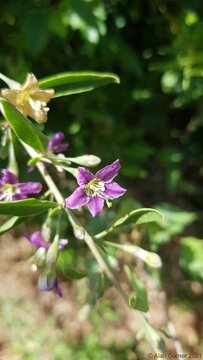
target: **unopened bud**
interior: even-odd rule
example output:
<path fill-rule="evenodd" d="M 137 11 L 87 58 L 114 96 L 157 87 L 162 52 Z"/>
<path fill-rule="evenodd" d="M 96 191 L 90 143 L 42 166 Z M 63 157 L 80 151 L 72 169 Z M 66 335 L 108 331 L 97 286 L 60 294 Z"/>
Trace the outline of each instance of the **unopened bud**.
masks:
<path fill-rule="evenodd" d="M 56 274 L 55 271 L 45 269 L 45 270 L 40 276 L 38 280 L 38 286 L 39 290 L 44 291 L 49 291 L 55 288 L 57 280 Z"/>
<path fill-rule="evenodd" d="M 150 266 L 155 268 L 159 268 L 162 266 L 162 262 L 161 259 L 157 253 L 147 251 L 137 246 L 125 245 L 121 247 L 123 248 L 123 250 L 139 258 L 149 265 Z"/>
<path fill-rule="evenodd" d="M 101 161 L 102 160 L 98 157 L 94 155 L 83 155 L 78 157 L 68 158 L 70 161 L 75 163 L 79 165 L 90 167 L 93 167 L 98 165 Z"/>
<path fill-rule="evenodd" d="M 49 268 L 53 268 L 51 267 L 55 266 L 57 260 L 59 248 L 59 237 L 60 236 L 56 235 L 53 242 L 47 252 L 46 260 L 46 264 Z"/>
<path fill-rule="evenodd" d="M 35 253 L 31 259 L 31 264 L 32 262 L 31 268 L 33 272 L 34 267 L 36 267 L 36 268 L 44 266 L 46 257 L 46 249 L 42 247 L 40 247 Z"/>
<path fill-rule="evenodd" d="M 80 240 L 83 240 L 85 236 L 85 231 L 83 227 L 76 224 L 74 224 L 73 229 L 75 237 Z"/>

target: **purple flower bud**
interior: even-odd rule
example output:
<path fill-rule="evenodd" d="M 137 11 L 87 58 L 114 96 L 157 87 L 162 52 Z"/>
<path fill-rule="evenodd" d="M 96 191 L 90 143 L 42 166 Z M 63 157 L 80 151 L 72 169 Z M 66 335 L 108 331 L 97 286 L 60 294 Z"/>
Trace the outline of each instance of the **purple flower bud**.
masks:
<path fill-rule="evenodd" d="M 54 134 L 52 138 L 49 141 L 47 149 L 51 151 L 51 152 L 56 154 L 59 153 L 60 153 L 66 150 L 68 146 L 68 144 L 61 144 L 61 142 L 64 138 L 64 134 L 61 132 L 57 132 L 59 133 Z"/>
<path fill-rule="evenodd" d="M 40 276 L 38 282 L 38 289 L 41 291 L 50 291 L 54 289 L 55 289 L 58 296 L 61 297 L 62 297 L 62 292 L 61 288 L 58 283 L 58 279 L 54 270 L 50 269 L 45 269 L 45 270 Z"/>

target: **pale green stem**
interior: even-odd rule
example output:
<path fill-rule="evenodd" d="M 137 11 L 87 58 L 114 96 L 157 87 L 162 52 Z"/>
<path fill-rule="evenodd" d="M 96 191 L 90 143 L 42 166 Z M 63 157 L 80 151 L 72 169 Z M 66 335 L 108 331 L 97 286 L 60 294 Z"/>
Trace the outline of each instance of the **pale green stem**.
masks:
<path fill-rule="evenodd" d="M 9 159 L 8 170 L 15 173 L 17 176 L 19 172 L 18 170 L 18 167 L 15 155 L 13 139 L 13 136 L 10 128 L 8 128 L 9 140 Z"/>
<path fill-rule="evenodd" d="M 125 301 L 126 304 L 128 304 L 128 298 L 125 292 L 119 282 L 102 257 L 99 252 L 91 236 L 84 228 L 77 219 L 74 214 L 70 209 L 66 209 L 66 212 L 71 223 L 73 227 L 74 232 L 80 230 L 81 230 L 81 234 L 80 239 L 85 241 L 90 250 L 96 259 L 101 268 L 101 271 L 105 271 L 106 274 L 120 294 Z M 63 197 L 61 193 L 50 176 L 42 162 L 37 162 L 36 166 L 41 174 L 48 187 L 53 194 L 56 200 L 60 206 L 65 206 L 65 202 Z M 140 324 L 145 330 L 146 336 L 152 348 L 155 352 L 159 351 L 157 343 L 151 335 L 150 326 L 141 312 L 134 310 L 136 317 Z M 23 142 L 21 142 L 27 152 L 31 158 L 35 158 L 38 154 L 35 150 Z"/>

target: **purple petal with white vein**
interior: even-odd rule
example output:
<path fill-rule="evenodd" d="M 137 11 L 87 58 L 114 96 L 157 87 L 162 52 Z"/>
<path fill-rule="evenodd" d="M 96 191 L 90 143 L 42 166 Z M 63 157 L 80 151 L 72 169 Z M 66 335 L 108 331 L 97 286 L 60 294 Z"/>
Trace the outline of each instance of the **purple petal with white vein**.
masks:
<path fill-rule="evenodd" d="M 76 209 L 82 207 L 82 206 L 87 204 L 90 198 L 90 197 L 85 194 L 84 188 L 80 188 L 80 187 L 76 189 L 69 197 L 65 199 L 66 206 L 67 208 Z"/>
<path fill-rule="evenodd" d="M 126 191 L 126 189 L 122 188 L 119 184 L 115 182 L 110 182 L 112 183 L 105 183 L 105 191 L 101 194 L 104 194 L 104 196 L 109 196 L 111 200 L 112 199 L 117 198 L 123 195 Z"/>
<path fill-rule="evenodd" d="M 88 208 L 92 215 L 94 217 L 99 214 L 102 210 L 104 205 L 104 200 L 98 196 L 92 196 L 88 204 L 87 203 Z"/>
<path fill-rule="evenodd" d="M 16 174 L 15 174 L 11 172 L 6 169 L 3 169 L 2 172 L 3 175 L 1 181 L 1 185 L 6 184 L 17 184 L 18 179 L 17 178 Z"/>
<path fill-rule="evenodd" d="M 42 187 L 41 183 L 28 182 L 26 183 L 19 183 L 17 186 L 20 191 L 22 195 L 33 194 L 39 193 L 42 189 Z"/>
<path fill-rule="evenodd" d="M 95 176 L 89 171 L 87 170 L 83 167 L 78 167 L 77 180 L 78 184 L 81 186 L 88 184 L 91 180 L 93 180 Z"/>
<path fill-rule="evenodd" d="M 95 174 L 95 178 L 102 180 L 104 182 L 111 182 L 115 176 L 117 176 L 119 170 L 121 166 L 119 160 L 117 159 L 116 161 L 100 170 Z"/>

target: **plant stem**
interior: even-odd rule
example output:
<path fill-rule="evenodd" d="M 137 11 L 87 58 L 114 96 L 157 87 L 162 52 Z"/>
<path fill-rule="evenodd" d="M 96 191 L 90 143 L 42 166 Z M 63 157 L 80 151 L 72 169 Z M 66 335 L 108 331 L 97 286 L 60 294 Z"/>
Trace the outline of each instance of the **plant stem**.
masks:
<path fill-rule="evenodd" d="M 65 209 L 69 219 L 73 227 L 73 230 L 80 230 L 81 234 L 80 239 L 85 241 L 90 250 L 96 259 L 101 268 L 102 271 L 105 271 L 106 274 L 120 294 L 128 306 L 128 298 L 125 292 L 117 279 L 107 264 L 104 260 L 97 248 L 91 236 L 84 228 L 77 219 L 74 214 L 70 209 Z M 65 207 L 65 202 L 63 197 L 61 193 L 55 184 L 53 180 L 47 171 L 43 163 L 39 161 L 36 165 L 39 171 L 51 192 L 54 196 L 56 200 L 61 206 Z M 151 333 L 151 326 L 146 320 L 144 316 L 140 311 L 134 310 L 135 315 L 136 313 L 136 318 L 143 327 L 145 331 L 146 336 L 152 348 L 155 352 L 160 351 L 157 341 Z M 39 155 L 35 150 L 28 145 L 21 141 L 23 146 L 31 158 L 35 158 Z"/>

